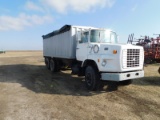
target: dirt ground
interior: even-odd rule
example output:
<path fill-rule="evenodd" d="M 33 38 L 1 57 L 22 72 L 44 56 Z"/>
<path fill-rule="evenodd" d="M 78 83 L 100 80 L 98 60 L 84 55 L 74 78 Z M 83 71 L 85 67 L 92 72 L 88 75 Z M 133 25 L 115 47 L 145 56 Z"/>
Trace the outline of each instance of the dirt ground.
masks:
<path fill-rule="evenodd" d="M 11 52 L 6 52 L 6 54 L 0 54 L 0 120 L 160 120 L 160 76 L 157 71 L 160 64 L 149 65 L 144 67 L 145 71 L 145 77 L 140 79 L 134 80 L 132 84 L 127 86 L 123 86 L 112 82 L 107 82 L 103 89 L 95 92 L 88 91 L 85 86 L 84 81 L 84 77 L 79 77 L 69 74 L 72 72 L 69 70 L 62 70 L 61 72 L 52 74 L 49 70 L 47 70 L 44 64 L 43 55 L 41 51 L 32 51 L 20 52 L 15 51 Z"/>

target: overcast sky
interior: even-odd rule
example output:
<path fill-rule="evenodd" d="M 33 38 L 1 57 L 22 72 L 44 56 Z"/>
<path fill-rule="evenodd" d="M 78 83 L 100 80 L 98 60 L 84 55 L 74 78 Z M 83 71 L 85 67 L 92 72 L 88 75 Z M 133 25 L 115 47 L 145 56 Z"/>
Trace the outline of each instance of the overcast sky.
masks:
<path fill-rule="evenodd" d="M 138 38 L 142 35 L 147 35 L 152 37 L 154 32 L 160 34 L 160 0 L 0 0 L 0 50 L 42 50 L 42 38 L 41 36 L 59 28 L 66 24 L 84 26 L 90 26 L 102 28 L 108 28 L 116 31 L 119 36 L 120 43 L 127 43 L 128 36 L 130 33 L 134 33 L 136 38 Z"/>

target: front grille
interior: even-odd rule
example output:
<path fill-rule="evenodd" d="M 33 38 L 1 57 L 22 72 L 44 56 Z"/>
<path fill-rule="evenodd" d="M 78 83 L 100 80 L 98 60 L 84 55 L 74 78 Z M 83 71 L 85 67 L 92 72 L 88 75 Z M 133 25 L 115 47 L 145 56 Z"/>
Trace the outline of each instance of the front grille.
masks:
<path fill-rule="evenodd" d="M 140 49 L 126 49 L 124 50 L 123 51 L 123 68 L 124 68 L 139 67 L 140 65 L 140 60 L 141 62 L 140 58 L 141 59 Z"/>
<path fill-rule="evenodd" d="M 135 67 L 139 66 L 139 63 L 140 59 L 139 61 L 140 54 L 140 50 L 138 49 L 127 49 L 127 67 Z"/>

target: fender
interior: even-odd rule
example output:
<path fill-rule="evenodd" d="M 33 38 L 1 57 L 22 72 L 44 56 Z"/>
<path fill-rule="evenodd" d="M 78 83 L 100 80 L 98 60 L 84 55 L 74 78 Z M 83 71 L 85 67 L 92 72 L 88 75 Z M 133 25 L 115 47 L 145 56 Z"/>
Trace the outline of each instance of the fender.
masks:
<path fill-rule="evenodd" d="M 90 59 L 86 59 L 86 60 L 82 62 L 81 67 L 86 67 L 87 65 L 91 65 L 96 67 L 99 72 L 99 69 L 96 62 L 95 61 Z"/>

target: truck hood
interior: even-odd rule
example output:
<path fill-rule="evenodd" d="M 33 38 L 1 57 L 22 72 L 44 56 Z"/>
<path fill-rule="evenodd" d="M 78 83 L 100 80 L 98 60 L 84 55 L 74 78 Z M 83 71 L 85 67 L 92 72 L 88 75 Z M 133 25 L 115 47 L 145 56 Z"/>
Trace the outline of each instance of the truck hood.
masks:
<path fill-rule="evenodd" d="M 143 47 L 142 46 L 138 46 L 129 44 L 118 44 L 104 43 L 95 43 L 92 45 L 94 49 L 94 45 L 95 47 L 97 45 L 99 48 L 99 52 L 97 53 L 102 54 L 109 54 L 107 55 L 112 54 L 113 56 L 113 50 L 117 50 L 117 52 L 120 52 L 124 49 L 143 49 Z"/>
<path fill-rule="evenodd" d="M 138 69 L 142 69 L 143 65 L 143 47 L 139 46 L 137 46 L 129 44 L 111 44 L 103 43 L 105 44 L 100 43 L 102 44 L 94 43 L 96 44 L 92 44 L 92 45 L 89 56 L 91 58 L 89 59 L 94 59 L 95 55 L 96 56 L 98 57 L 96 59 L 100 58 L 100 61 L 104 61 L 104 59 L 107 63 L 105 67 L 101 66 L 102 62 L 100 63 L 96 63 L 100 65 L 99 69 L 100 68 L 99 70 L 101 71 L 116 72 L 133 71 Z M 141 56 L 142 56 L 141 60 L 140 61 L 140 65 L 139 67 L 135 67 L 127 68 L 123 67 L 124 62 L 128 61 L 127 60 L 126 56 L 123 56 L 123 51 L 127 51 L 127 49 L 131 49 L 131 51 L 135 49 L 140 49 L 138 50 L 142 51 L 140 55 Z M 98 48 L 98 52 L 94 52 L 97 50 L 97 47 L 94 46 L 98 46 L 99 50 Z M 113 52 L 116 51 L 116 53 Z"/>

